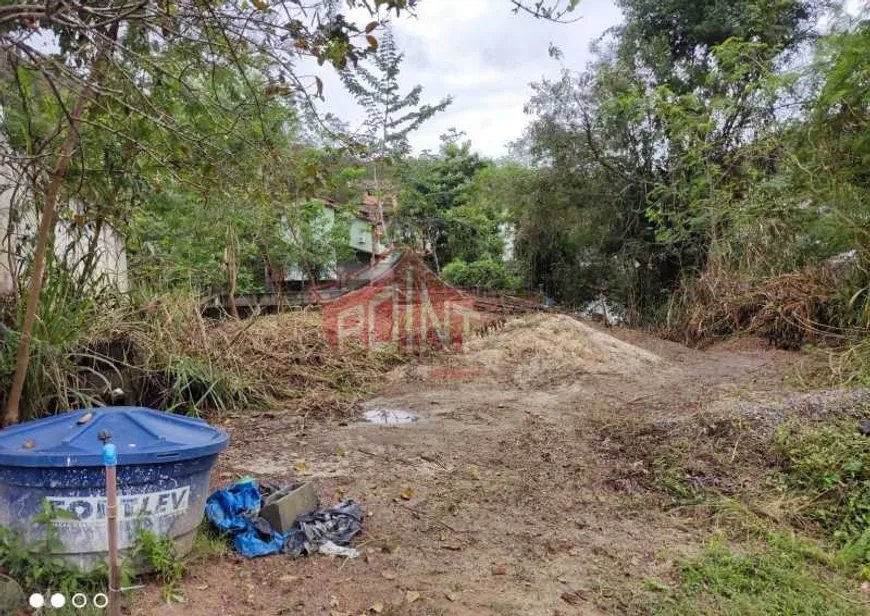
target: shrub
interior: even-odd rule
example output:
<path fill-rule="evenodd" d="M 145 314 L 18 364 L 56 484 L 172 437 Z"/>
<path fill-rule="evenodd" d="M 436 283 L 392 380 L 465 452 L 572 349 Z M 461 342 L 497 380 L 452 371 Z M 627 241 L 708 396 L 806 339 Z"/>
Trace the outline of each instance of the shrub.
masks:
<path fill-rule="evenodd" d="M 784 468 L 789 486 L 808 494 L 808 500 L 795 515 L 818 523 L 840 543 L 852 542 L 858 539 L 870 524 L 870 439 L 857 431 L 853 421 L 809 427 L 792 424 L 780 430 L 776 438 L 776 446 L 784 458 Z"/>

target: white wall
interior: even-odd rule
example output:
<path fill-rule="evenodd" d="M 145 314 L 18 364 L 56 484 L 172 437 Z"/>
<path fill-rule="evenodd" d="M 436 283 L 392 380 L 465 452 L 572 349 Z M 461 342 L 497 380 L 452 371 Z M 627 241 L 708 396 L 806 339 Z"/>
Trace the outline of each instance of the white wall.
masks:
<path fill-rule="evenodd" d="M 372 224 L 360 219 L 354 218 L 350 224 L 350 232 L 349 245 L 356 250 L 372 253 Z"/>
<path fill-rule="evenodd" d="M 0 166 L 0 296 L 10 294 L 13 290 L 13 282 L 11 273 L 9 270 L 9 261 L 8 257 L 9 245 L 6 229 L 9 217 L 11 202 L 13 195 L 13 189 L 9 187 L 4 174 L 5 169 Z"/>
<path fill-rule="evenodd" d="M 38 224 L 38 219 L 31 203 L 27 202 L 26 193 L 21 190 L 16 191 L 18 179 L 13 168 L 0 159 L 0 295 L 6 295 L 14 290 L 13 279 L 21 265 L 21 260 L 17 253 L 21 247 L 32 243 Z M 123 239 L 110 225 L 103 225 L 97 244 L 97 257 L 94 268 L 94 278 L 103 277 L 120 291 L 125 292 L 129 287 L 127 258 Z M 86 254 L 94 233 L 92 223 L 80 229 L 69 219 L 60 216 L 55 227 L 55 254 L 60 256 L 67 255 L 67 263 L 81 265 L 81 259 Z M 10 223 L 10 214 L 14 203 L 18 210 L 17 220 Z M 64 207 L 64 212 L 74 211 L 76 207 Z"/>

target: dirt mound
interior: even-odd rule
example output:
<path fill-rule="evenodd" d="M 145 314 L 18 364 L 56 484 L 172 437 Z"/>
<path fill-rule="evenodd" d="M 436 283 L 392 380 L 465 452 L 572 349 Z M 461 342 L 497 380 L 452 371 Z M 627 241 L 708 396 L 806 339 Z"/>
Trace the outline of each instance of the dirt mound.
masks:
<path fill-rule="evenodd" d="M 629 377 L 641 376 L 654 367 L 667 365 L 662 358 L 641 348 L 619 340 L 571 317 L 557 314 L 533 314 L 509 321 L 497 333 L 470 341 L 466 346 L 466 360 L 470 363 L 485 366 L 488 371 L 520 386 L 538 387 L 567 381 L 579 375 L 613 374 Z"/>

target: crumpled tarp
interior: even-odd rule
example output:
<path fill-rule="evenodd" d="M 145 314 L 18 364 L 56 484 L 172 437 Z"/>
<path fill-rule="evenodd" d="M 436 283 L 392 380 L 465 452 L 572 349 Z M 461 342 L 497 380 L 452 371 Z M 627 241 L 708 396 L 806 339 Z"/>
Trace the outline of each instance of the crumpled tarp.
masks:
<path fill-rule="evenodd" d="M 360 530 L 363 517 L 362 505 L 352 500 L 346 500 L 334 507 L 318 510 L 298 517 L 287 534 L 278 533 L 259 513 L 263 501 L 255 480 L 247 479 L 238 482 L 226 489 L 215 491 L 206 501 L 205 516 L 220 532 L 231 535 L 233 548 L 244 557 L 264 556 L 281 552 L 296 557 L 317 552 L 320 546 L 328 542 L 341 546 L 346 546 Z"/>
<path fill-rule="evenodd" d="M 299 516 L 287 534 L 282 552 L 294 557 L 318 551 L 319 547 L 326 542 L 331 542 L 339 546 L 344 546 L 350 543 L 351 539 L 361 530 L 363 512 L 360 504 L 352 500 L 346 500 L 334 507 L 327 509 L 323 509 Z"/>

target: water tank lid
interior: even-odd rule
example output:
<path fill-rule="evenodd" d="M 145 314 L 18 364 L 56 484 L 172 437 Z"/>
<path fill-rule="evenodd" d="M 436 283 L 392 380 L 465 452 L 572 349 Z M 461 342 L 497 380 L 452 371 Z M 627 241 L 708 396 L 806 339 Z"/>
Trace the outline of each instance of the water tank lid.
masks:
<path fill-rule="evenodd" d="M 155 464 L 188 460 L 217 453 L 226 448 L 228 441 L 227 433 L 210 426 L 203 420 L 140 407 L 105 407 L 79 410 L 19 424 L 0 431 L 0 466 L 41 467 L 90 467 L 103 465 L 101 433 L 107 430 L 117 448 L 119 465 Z"/>

